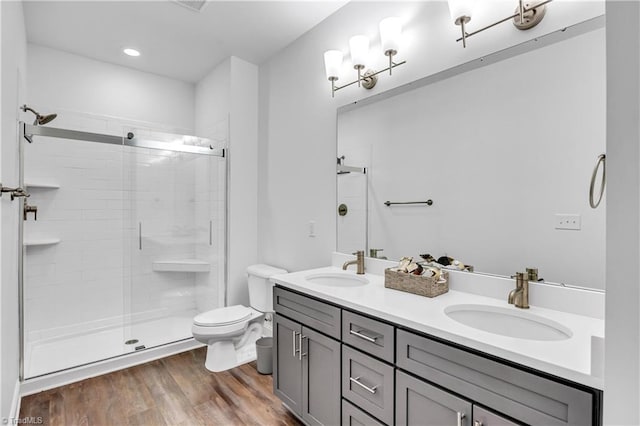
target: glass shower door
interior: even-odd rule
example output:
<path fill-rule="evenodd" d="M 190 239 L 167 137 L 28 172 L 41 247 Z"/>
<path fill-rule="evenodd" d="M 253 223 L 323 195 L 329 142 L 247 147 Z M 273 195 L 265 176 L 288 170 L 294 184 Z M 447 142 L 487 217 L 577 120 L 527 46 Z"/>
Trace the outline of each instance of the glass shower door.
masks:
<path fill-rule="evenodd" d="M 123 234 L 122 145 L 97 143 L 91 140 L 75 140 L 62 137 L 35 136 L 32 143 L 23 142 L 25 183 L 29 198 L 16 200 L 37 208 L 37 219 L 31 212 L 24 222 L 24 375 L 26 379 L 122 355 L 124 305 L 122 301 L 123 286 L 122 279 L 124 267 L 122 256 Z"/>
<path fill-rule="evenodd" d="M 133 351 L 154 347 L 190 338 L 193 318 L 197 313 L 224 305 L 226 178 L 226 165 L 221 149 L 212 149 L 215 143 L 204 139 L 132 129 L 133 138 L 129 139 L 134 146 L 125 146 L 125 183 L 126 205 L 124 262 L 126 271 L 124 305 L 129 317 L 125 329 L 125 351 Z"/>

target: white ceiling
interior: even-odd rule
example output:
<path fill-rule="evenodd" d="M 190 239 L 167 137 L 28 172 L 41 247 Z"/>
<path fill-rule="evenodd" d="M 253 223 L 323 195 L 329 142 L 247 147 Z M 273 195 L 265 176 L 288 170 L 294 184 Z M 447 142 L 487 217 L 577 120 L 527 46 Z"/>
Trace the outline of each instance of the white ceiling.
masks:
<path fill-rule="evenodd" d="M 343 6 L 348 1 L 211 1 L 198 13 L 168 0 L 152 1 L 24 1 L 28 42 L 50 47 L 108 62 L 191 82 L 197 82 L 227 57 L 236 56 L 257 65 L 263 62 Z M 125 47 L 134 47 L 142 53 L 139 58 L 127 57 L 121 50 Z"/>

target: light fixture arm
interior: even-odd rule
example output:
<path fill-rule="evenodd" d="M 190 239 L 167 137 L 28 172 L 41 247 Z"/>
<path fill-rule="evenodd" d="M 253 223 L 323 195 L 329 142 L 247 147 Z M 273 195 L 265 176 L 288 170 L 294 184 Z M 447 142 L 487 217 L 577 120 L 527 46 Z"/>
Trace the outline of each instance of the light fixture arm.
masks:
<path fill-rule="evenodd" d="M 375 72 L 366 72 L 364 78 L 356 80 L 341 86 L 335 86 L 335 79 L 330 81 L 332 81 L 332 96 L 334 96 L 335 92 L 342 89 L 357 83 L 360 83 L 361 80 L 366 80 L 375 77 L 380 74 L 389 71 L 390 73 L 392 69 L 397 67 L 406 63 L 406 60 L 398 63 L 393 62 L 390 55 L 390 66 L 382 70 Z"/>
<path fill-rule="evenodd" d="M 538 8 L 544 6 L 554 0 L 546 0 L 539 3 L 535 4 L 528 8 L 525 7 L 523 0 L 519 0 L 519 4 L 518 11 L 512 15 L 504 18 L 491 24 L 470 33 L 466 33 L 464 27 L 465 20 L 463 20 L 458 24 L 462 26 L 462 36 L 455 41 L 458 42 L 463 41 L 463 47 L 466 47 L 466 39 L 470 37 L 502 23 L 519 17 L 519 22 L 523 22 L 525 18 L 525 14 L 529 12 L 534 11 Z"/>

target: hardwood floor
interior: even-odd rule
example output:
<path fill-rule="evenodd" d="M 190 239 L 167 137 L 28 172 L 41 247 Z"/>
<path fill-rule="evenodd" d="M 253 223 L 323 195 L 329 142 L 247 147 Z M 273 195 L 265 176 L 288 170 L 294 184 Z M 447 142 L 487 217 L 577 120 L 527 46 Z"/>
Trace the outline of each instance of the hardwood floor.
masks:
<path fill-rule="evenodd" d="M 140 425 L 300 425 L 299 421 L 285 409 L 272 392 L 272 376 L 257 373 L 254 363 L 246 364 L 231 370 L 213 374 L 204 368 L 205 348 L 195 350 L 28 396 L 22 399 L 20 417 L 42 417 L 42 425 L 81 425 L 85 426 Z"/>

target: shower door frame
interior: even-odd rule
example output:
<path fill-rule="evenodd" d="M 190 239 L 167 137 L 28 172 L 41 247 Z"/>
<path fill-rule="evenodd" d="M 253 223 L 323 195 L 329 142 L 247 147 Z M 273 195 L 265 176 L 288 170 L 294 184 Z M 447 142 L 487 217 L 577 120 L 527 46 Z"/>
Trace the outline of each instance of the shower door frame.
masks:
<path fill-rule="evenodd" d="M 24 173 L 24 143 L 33 143 L 32 136 L 42 136 L 74 140 L 82 142 L 100 143 L 162 150 L 220 157 L 226 159 L 225 170 L 225 218 L 224 273 L 224 302 L 226 307 L 228 272 L 227 264 L 228 244 L 228 208 L 229 174 L 228 148 L 215 148 L 211 145 L 206 147 L 187 145 L 176 145 L 164 142 L 151 141 L 112 135 L 33 125 L 18 121 L 18 130 L 19 178 L 18 187 L 25 190 Z M 19 200 L 18 255 L 18 320 L 20 341 L 19 346 L 19 381 L 24 383 L 25 332 L 24 309 L 24 257 L 25 253 L 24 238 L 24 198 Z M 73 366 L 59 371 L 70 370 L 79 366 Z M 127 353 L 116 356 L 120 357 L 128 355 Z M 227 145 L 229 138 L 227 134 Z"/>

